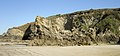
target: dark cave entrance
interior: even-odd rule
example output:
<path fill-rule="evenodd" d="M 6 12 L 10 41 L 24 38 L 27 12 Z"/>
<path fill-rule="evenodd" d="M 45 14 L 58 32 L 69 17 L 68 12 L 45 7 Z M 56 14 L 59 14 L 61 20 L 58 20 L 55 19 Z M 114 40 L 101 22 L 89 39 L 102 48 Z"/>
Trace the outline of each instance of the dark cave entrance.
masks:
<path fill-rule="evenodd" d="M 30 34 L 32 33 L 31 26 L 32 25 L 29 25 L 24 34 L 22 40 L 30 40 L 30 36 L 31 38 Z"/>

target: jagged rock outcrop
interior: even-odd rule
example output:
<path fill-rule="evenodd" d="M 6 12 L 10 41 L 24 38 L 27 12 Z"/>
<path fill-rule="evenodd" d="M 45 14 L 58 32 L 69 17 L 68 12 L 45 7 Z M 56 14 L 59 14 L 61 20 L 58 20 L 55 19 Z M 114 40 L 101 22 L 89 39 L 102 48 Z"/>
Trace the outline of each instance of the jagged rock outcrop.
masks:
<path fill-rule="evenodd" d="M 35 22 L 34 22 L 27 24 L 27 28 L 25 25 L 20 27 L 15 27 L 18 29 L 24 32 L 24 34 L 22 35 L 24 35 L 23 39 L 25 40 L 32 39 L 30 40 L 36 39 L 40 39 L 38 40 L 33 41 L 34 43 L 37 42 L 36 44 L 39 45 L 85 45 L 98 44 L 102 43 L 113 44 L 118 44 L 120 41 L 120 22 L 119 24 L 120 20 L 120 8 L 115 8 L 117 9 L 102 9 L 92 10 L 94 9 L 84 11 L 80 11 L 72 13 L 66 14 L 61 15 L 61 14 L 56 15 L 52 16 L 50 16 L 46 18 L 39 16 L 36 17 Z M 19 34 L 21 33 L 17 32 L 15 32 Z M 22 29 L 23 28 L 25 29 Z"/>

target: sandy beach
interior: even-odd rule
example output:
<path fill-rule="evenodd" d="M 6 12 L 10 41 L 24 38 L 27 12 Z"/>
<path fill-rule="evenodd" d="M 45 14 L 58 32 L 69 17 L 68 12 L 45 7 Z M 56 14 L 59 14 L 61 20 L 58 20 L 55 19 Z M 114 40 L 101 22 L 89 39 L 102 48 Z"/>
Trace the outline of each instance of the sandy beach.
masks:
<path fill-rule="evenodd" d="M 69 46 L 65 47 L 51 46 L 31 46 L 17 45 L 10 45 L 12 46 L 9 45 L 7 46 L 0 46 L 0 56 L 120 56 L 120 46 L 118 45 L 111 45 L 97 46 Z"/>

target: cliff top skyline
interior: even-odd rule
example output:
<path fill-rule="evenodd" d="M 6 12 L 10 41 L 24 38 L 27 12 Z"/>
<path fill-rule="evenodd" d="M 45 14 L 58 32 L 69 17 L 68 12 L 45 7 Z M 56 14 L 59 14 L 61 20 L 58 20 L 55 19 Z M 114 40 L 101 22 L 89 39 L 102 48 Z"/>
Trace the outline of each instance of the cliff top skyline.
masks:
<path fill-rule="evenodd" d="M 93 9 L 109 8 L 120 8 L 120 4 L 119 6 L 120 1 L 118 0 L 108 0 L 110 1 L 106 0 L 102 1 L 95 0 L 89 1 L 91 0 L 78 0 L 80 1 L 76 0 L 68 0 L 70 1 L 64 0 L 59 0 L 61 1 L 55 0 L 51 0 L 53 1 L 47 0 L 1 0 L 0 3 L 0 21 L 1 19 L 0 25 L 1 23 L 0 34 L 1 34 L 7 31 L 8 28 L 17 26 L 30 22 L 34 21 L 36 16 L 41 16 L 46 17 L 57 14 L 62 14 L 78 11 L 83 10 L 87 10 L 92 8 Z"/>

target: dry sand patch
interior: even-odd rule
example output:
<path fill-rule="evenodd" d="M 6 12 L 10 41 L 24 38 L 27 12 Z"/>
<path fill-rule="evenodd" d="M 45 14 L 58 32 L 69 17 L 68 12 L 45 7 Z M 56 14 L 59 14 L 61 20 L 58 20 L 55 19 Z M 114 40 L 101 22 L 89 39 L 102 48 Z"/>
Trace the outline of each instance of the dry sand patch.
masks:
<path fill-rule="evenodd" d="M 72 46 L 64 47 L 50 46 L 0 46 L 0 56 L 120 56 L 120 46 L 118 45 L 107 45 L 105 46 Z"/>

